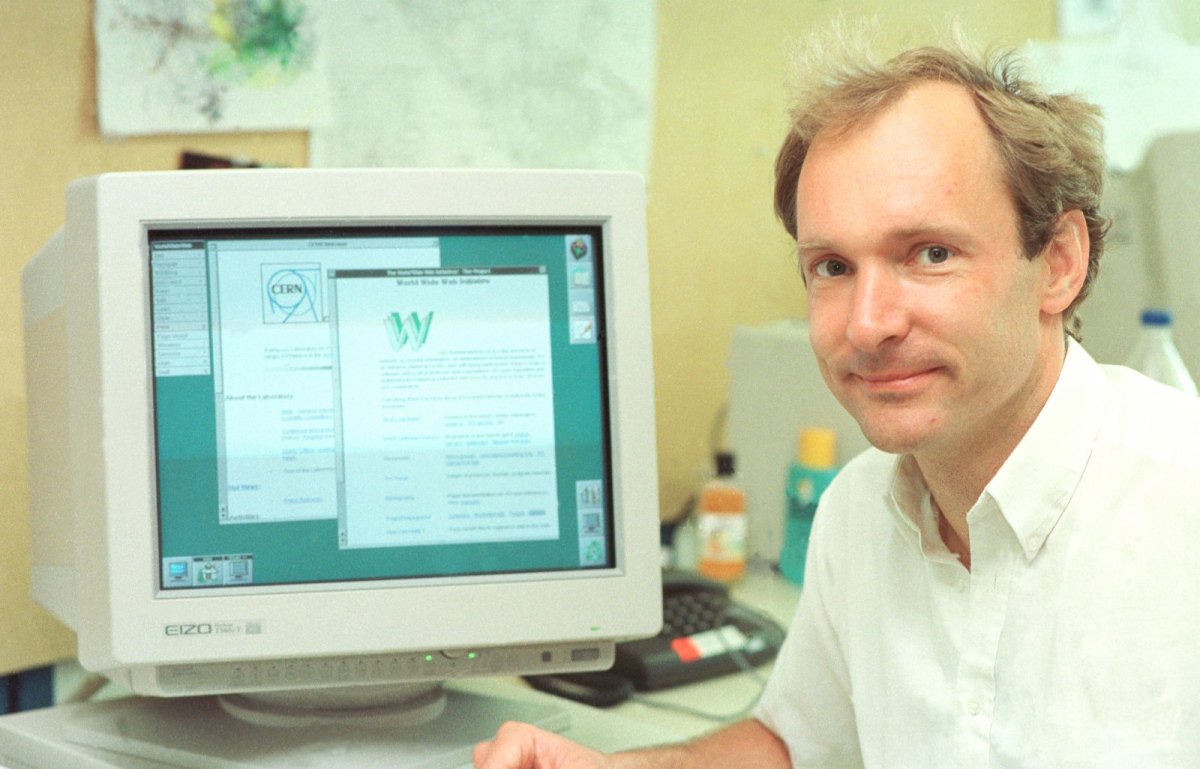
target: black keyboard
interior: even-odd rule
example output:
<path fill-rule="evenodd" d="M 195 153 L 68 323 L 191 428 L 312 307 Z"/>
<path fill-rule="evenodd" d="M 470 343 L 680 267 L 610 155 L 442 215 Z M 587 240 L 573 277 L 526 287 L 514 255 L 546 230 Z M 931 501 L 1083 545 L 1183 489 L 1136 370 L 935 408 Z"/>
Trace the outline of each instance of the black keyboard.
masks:
<path fill-rule="evenodd" d="M 618 643 L 612 672 L 629 679 L 637 690 L 654 690 L 703 680 L 740 671 L 747 665 L 756 666 L 768 661 L 776 655 L 784 636 L 784 629 L 771 618 L 732 601 L 725 586 L 690 573 L 670 572 L 664 574 L 663 595 L 664 627 L 654 638 Z"/>
<path fill-rule="evenodd" d="M 709 590 L 684 590 L 663 593 L 663 628 L 660 634 L 671 639 L 692 635 L 717 628 L 724 624 L 726 612 L 730 604 L 728 593 Z"/>

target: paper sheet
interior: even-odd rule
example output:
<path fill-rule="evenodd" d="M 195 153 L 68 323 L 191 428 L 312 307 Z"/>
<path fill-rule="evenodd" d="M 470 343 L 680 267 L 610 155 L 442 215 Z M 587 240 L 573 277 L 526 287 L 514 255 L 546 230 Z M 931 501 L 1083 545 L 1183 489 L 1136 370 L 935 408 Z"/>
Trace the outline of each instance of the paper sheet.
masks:
<path fill-rule="evenodd" d="M 655 55 L 655 4 L 650 0 L 587 0 L 578 3 L 520 0 L 96 0 L 95 25 L 98 54 L 98 95 L 101 129 L 106 135 L 311 128 L 310 164 L 316 166 L 377 166 L 603 168 L 648 171 Z"/>
<path fill-rule="evenodd" d="M 97 84 L 100 128 L 107 135 L 308 128 L 328 114 L 327 81 L 322 70 L 324 49 L 317 44 L 311 0 L 281 0 L 272 3 L 253 0 L 96 0 Z"/>
<path fill-rule="evenodd" d="M 1193 96 L 1200 84 L 1200 49 L 1182 44 L 1167 44 L 1159 46 L 1082 43 L 1067 42 L 1054 44 L 1029 44 L 1022 51 L 1036 77 L 1053 91 L 1078 92 L 1102 108 L 1106 151 L 1109 167 L 1121 173 L 1137 169 L 1153 140 L 1162 135 L 1200 129 L 1200 101 Z"/>
<path fill-rule="evenodd" d="M 655 3 L 645 0 L 589 0 L 567 3 L 538 0 L 343 0 L 325 1 L 318 28 L 327 47 L 334 120 L 312 131 L 311 162 L 313 166 L 558 167 L 629 169 L 646 172 L 649 157 L 655 41 Z"/>
<path fill-rule="evenodd" d="M 1029 43 L 1021 50 L 1034 77 L 1054 92 L 1078 92 L 1102 108 L 1104 116 L 1105 146 L 1110 169 L 1128 173 L 1140 165 L 1149 147 L 1158 136 L 1200 130 L 1200 102 L 1192 96 L 1200 85 L 1200 48 L 1183 40 L 1171 4 L 1163 0 L 1059 0 L 1060 32 L 1065 38 L 1055 43 Z"/>

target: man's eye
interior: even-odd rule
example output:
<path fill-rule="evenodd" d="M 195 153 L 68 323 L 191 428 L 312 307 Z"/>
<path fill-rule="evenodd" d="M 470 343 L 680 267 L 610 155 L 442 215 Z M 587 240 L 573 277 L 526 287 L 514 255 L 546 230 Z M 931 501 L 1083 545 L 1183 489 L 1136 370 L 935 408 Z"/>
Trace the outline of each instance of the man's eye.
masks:
<path fill-rule="evenodd" d="M 924 263 L 931 264 L 941 264 L 947 261 L 954 253 L 946 247 L 937 245 L 925 247 L 918 252 L 918 260 Z"/>
<path fill-rule="evenodd" d="M 813 273 L 819 277 L 823 277 L 827 278 L 834 277 L 838 277 L 846 274 L 848 270 L 847 266 L 844 262 L 834 259 L 827 258 L 819 261 L 813 265 Z"/>

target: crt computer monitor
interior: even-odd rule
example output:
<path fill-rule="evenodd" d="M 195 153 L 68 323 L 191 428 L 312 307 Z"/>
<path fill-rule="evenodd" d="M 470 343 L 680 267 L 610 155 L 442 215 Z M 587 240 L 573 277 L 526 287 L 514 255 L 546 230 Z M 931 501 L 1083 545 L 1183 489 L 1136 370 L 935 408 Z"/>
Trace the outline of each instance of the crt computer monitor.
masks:
<path fill-rule="evenodd" d="M 456 678 L 606 668 L 616 640 L 653 634 L 660 624 L 655 445 L 643 181 L 635 174 L 607 172 L 423 170 L 257 170 L 105 174 L 69 185 L 64 227 L 24 269 L 34 595 L 76 632 L 80 663 L 143 695 L 240 695 L 274 708 L 347 700 L 377 705 L 405 686 Z"/>

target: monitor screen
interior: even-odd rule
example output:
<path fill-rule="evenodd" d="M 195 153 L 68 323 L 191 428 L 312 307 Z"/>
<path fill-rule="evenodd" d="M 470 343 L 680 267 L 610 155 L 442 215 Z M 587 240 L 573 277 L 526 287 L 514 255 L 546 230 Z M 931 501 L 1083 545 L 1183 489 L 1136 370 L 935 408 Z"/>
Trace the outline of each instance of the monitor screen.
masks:
<path fill-rule="evenodd" d="M 652 369 L 643 182 L 637 175 L 605 171 L 265 170 L 110 174 L 77 181 L 68 189 L 65 225 L 23 271 L 30 449 L 34 594 L 78 634 L 80 662 L 143 694 L 167 696 L 299 690 L 599 668 L 611 663 L 614 642 L 657 632 L 661 619 Z"/>
<path fill-rule="evenodd" d="M 295 585 L 403 578 L 606 568 L 614 565 L 608 439 L 601 231 L 597 228 L 374 228 L 149 231 L 158 512 L 163 591 Z"/>

